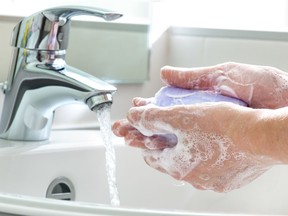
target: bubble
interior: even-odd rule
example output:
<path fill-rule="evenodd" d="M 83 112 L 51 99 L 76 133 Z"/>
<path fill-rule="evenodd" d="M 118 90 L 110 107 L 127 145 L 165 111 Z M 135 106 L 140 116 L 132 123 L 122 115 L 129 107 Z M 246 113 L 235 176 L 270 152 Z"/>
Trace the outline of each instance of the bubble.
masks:
<path fill-rule="evenodd" d="M 230 140 L 214 134 L 210 134 L 204 133 L 200 130 L 194 129 L 196 130 L 188 134 L 189 133 L 182 133 L 176 132 L 178 139 L 178 144 L 172 149 L 163 149 L 161 156 L 157 160 L 161 167 L 169 174 L 174 175 L 176 172 L 180 179 L 184 178 L 184 177 L 202 162 L 210 161 L 215 153 L 215 147 L 219 155 L 215 162 L 212 166 L 223 166 L 225 160 L 229 160 L 231 158 L 227 151 L 230 145 Z"/>
<path fill-rule="evenodd" d="M 220 136 L 213 135 L 214 139 L 213 140 L 215 144 L 217 144 L 219 155 L 217 159 L 213 165 L 212 163 L 212 167 L 216 167 L 217 168 L 222 167 L 224 166 L 224 162 L 230 159 L 231 157 L 229 153 L 228 154 L 228 149 L 232 143 L 232 141 L 228 140 L 230 139 Z"/>
<path fill-rule="evenodd" d="M 247 157 L 246 156 L 245 153 L 241 152 L 233 152 L 232 155 L 234 159 L 238 161 L 243 160 Z"/>
<path fill-rule="evenodd" d="M 201 174 L 197 177 L 199 177 L 199 179 L 206 181 L 210 180 L 210 178 L 211 178 L 209 174 Z"/>
<path fill-rule="evenodd" d="M 178 141 L 177 145 L 161 150 L 149 150 L 144 156 L 148 158 L 148 162 L 151 166 L 172 176 L 177 179 L 182 180 L 200 164 L 205 163 L 211 167 L 206 167 L 206 172 L 198 174 L 198 178 L 202 181 L 199 183 L 193 181 L 193 185 L 198 184 L 197 188 L 202 188 L 208 190 L 222 191 L 227 192 L 240 187 L 252 181 L 264 172 L 265 172 L 265 166 L 258 164 L 261 159 L 255 161 L 255 156 L 248 155 L 247 153 L 239 151 L 233 143 L 232 140 L 227 137 L 213 133 L 207 133 L 203 131 L 196 125 L 193 130 L 187 131 L 182 131 L 175 129 L 173 131 L 177 136 Z M 223 173 L 217 177 L 213 176 L 213 169 L 219 169 L 218 173 L 227 161 L 227 163 L 235 164 L 235 166 L 227 167 Z M 167 127 L 163 124 L 156 127 Z M 240 163 L 235 162 L 240 160 Z"/>

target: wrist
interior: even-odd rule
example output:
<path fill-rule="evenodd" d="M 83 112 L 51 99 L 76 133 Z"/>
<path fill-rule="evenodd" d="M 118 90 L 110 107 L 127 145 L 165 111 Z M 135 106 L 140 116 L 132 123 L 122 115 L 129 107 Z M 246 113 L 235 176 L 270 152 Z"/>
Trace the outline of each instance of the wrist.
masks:
<path fill-rule="evenodd" d="M 254 138 L 258 139 L 257 146 L 259 153 L 263 155 L 271 158 L 282 163 L 288 164 L 288 107 L 277 109 L 271 110 L 269 109 L 257 110 L 255 128 L 256 126 L 256 132 L 254 136 L 257 136 Z"/>

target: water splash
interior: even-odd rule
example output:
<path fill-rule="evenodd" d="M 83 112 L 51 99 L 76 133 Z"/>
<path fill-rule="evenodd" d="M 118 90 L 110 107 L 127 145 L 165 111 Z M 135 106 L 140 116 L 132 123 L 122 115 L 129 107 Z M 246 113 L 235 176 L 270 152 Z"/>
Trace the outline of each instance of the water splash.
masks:
<path fill-rule="evenodd" d="M 104 104 L 104 105 L 97 109 L 96 112 L 97 116 L 100 126 L 101 133 L 105 148 L 106 164 L 106 169 L 108 181 L 110 195 L 111 205 L 115 206 L 119 206 L 121 204 L 120 203 L 116 181 L 116 168 L 115 151 L 111 138 L 112 137 L 111 124 L 111 118 L 110 114 L 111 108 L 111 104 Z"/>

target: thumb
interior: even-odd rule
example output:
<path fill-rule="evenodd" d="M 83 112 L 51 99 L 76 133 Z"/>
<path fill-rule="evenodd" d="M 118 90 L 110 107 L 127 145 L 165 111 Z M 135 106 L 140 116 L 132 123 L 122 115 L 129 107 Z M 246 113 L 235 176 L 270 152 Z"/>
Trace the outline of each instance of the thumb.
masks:
<path fill-rule="evenodd" d="M 148 106 L 134 107 L 130 109 L 127 115 L 127 118 L 131 125 L 134 127 L 144 135 L 147 136 L 151 136 L 157 134 L 161 134 L 174 133 L 175 131 L 171 125 L 170 118 L 166 117 L 171 116 L 170 109 L 158 107 L 150 105 Z"/>

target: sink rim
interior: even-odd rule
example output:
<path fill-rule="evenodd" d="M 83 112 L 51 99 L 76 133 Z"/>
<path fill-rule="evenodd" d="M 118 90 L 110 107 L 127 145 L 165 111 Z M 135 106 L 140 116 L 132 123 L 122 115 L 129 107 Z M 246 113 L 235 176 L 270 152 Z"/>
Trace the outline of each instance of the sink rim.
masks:
<path fill-rule="evenodd" d="M 73 201 L 66 201 L 43 198 L 34 197 L 23 195 L 4 193 L 0 193 L 0 213 L 4 213 L 15 214 L 23 215 L 23 213 L 28 214 L 31 216 L 45 215 L 56 216 L 62 215 L 77 216 L 75 215 L 84 216 L 98 215 L 113 216 L 119 216 L 123 215 L 128 216 L 143 216 L 161 216 L 165 215 L 170 216 L 213 216 L 218 214 L 212 214 L 192 212 L 170 211 L 151 209 L 141 209 L 120 207 L 116 207 L 108 205 L 98 204 L 85 202 Z"/>

